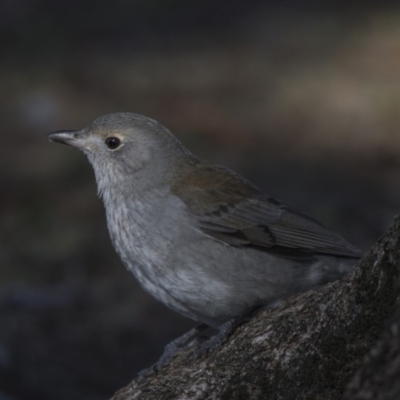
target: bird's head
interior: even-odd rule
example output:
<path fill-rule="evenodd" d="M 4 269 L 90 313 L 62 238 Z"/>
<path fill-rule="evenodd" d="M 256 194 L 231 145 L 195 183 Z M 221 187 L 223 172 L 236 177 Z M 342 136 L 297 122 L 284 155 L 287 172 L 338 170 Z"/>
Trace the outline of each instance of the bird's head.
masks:
<path fill-rule="evenodd" d="M 59 131 L 48 134 L 48 140 L 69 145 L 78 148 L 86 154 L 94 169 L 100 192 L 108 185 L 115 185 L 135 175 L 144 176 L 149 181 L 154 180 L 163 175 L 165 176 L 171 173 L 183 158 L 191 155 L 172 134 L 163 126 L 156 121 L 138 114 L 128 113 L 116 113 L 103 116 L 92 122 L 87 128 L 80 130 L 71 130 Z"/>

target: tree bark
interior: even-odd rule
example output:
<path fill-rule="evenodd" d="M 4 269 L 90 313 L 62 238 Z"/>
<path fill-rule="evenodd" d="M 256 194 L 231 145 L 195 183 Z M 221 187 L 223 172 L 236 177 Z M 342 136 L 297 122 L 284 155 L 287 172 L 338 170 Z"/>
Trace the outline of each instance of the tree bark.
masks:
<path fill-rule="evenodd" d="M 158 373 L 143 381 L 137 379 L 114 395 L 113 400 L 154 399 L 161 400 L 174 399 L 187 400 L 214 399 L 280 399 L 284 400 L 299 399 L 400 399 L 400 346 L 399 342 L 400 306 L 397 300 L 400 292 L 399 278 L 400 268 L 400 219 L 398 216 L 386 235 L 381 238 L 363 258 L 351 274 L 339 281 L 331 283 L 318 290 L 308 292 L 291 298 L 277 308 L 265 310 L 236 330 L 225 344 L 204 358 L 191 362 L 187 360 L 187 353 L 181 354 Z"/>

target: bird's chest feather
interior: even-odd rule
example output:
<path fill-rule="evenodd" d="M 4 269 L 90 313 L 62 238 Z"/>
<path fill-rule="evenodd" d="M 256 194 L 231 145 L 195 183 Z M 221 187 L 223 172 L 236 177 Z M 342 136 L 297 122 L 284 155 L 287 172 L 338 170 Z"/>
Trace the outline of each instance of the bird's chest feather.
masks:
<path fill-rule="evenodd" d="M 224 258 L 227 248 L 199 233 L 194 218 L 187 213 L 184 203 L 165 193 L 157 196 L 138 199 L 133 198 L 106 208 L 108 225 L 112 241 L 116 250 L 127 268 L 136 278 L 145 290 L 169 307 L 182 314 L 197 320 L 212 322 L 225 319 L 225 311 L 218 308 L 214 304 L 228 304 L 235 292 L 227 281 L 226 273 L 219 271 L 220 260 Z"/>
<path fill-rule="evenodd" d="M 179 202 L 174 202 L 165 195 L 158 195 L 139 199 L 131 198 L 108 208 L 106 204 L 107 219 L 110 235 L 114 246 L 128 270 L 130 270 L 145 289 L 154 296 L 171 307 L 181 312 L 179 304 L 174 304 L 174 293 L 178 292 L 187 278 L 178 262 L 171 265 L 170 260 L 178 255 L 180 251 L 178 244 L 181 240 L 185 222 L 181 221 L 183 215 L 182 206 Z"/>
<path fill-rule="evenodd" d="M 172 217 L 169 213 L 171 213 L 167 204 L 160 201 L 155 202 L 153 198 L 131 198 L 116 204 L 111 208 L 106 207 L 107 211 L 107 220 L 110 233 L 114 246 L 127 266 L 131 269 L 131 263 L 134 262 L 135 266 L 143 265 L 145 267 L 160 265 L 165 259 L 170 251 L 171 242 L 173 238 L 168 234 L 168 226 Z"/>

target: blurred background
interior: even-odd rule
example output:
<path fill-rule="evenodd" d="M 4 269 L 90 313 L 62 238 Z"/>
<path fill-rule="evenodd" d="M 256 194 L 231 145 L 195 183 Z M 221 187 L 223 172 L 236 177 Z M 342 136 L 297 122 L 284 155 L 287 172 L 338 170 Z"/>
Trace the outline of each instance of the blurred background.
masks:
<path fill-rule="evenodd" d="M 394 1 L 346 1 L 302 2 L 301 7 L 294 1 L 248 1 L 116 0 L 112 2 L 61 0 L 3 0 L 0 4 L 0 122 L 2 146 L 0 164 L 0 400 L 105 400 L 122 386 L 128 384 L 137 371 L 155 362 L 165 344 L 194 325 L 158 304 L 139 287 L 113 252 L 108 236 L 102 204 L 97 197 L 93 172 L 81 152 L 47 142 L 43 134 L 55 130 L 81 128 L 103 113 L 129 111 L 145 114 L 167 125 L 195 154 L 237 170 L 267 193 L 310 214 L 366 251 L 385 231 L 400 208 L 400 10 Z"/>

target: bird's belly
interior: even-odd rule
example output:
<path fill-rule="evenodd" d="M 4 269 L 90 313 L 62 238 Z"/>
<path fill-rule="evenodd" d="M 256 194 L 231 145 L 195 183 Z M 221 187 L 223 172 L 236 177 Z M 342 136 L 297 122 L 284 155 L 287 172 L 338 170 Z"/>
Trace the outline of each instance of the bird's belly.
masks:
<path fill-rule="evenodd" d="M 270 297 L 271 301 L 275 296 L 275 284 L 266 280 L 265 273 L 257 277 L 257 270 L 252 272 L 252 265 L 246 264 L 246 254 L 248 250 L 228 247 L 206 237 L 199 239 L 198 232 L 192 234 L 189 229 L 183 236 L 175 237 L 172 231 L 167 237 L 162 239 L 158 236 L 151 235 L 139 245 L 132 248 L 131 252 L 121 253 L 121 257 L 127 267 L 134 275 L 146 291 L 170 308 L 186 316 L 213 326 L 217 326 L 251 308 L 259 302 L 263 302 Z M 259 262 L 258 271 L 262 265 L 262 260 L 254 260 Z M 250 257 L 247 261 L 253 262 Z"/>
<path fill-rule="evenodd" d="M 219 258 L 215 253 L 207 254 L 207 243 L 202 243 L 197 236 L 198 232 L 180 226 L 179 230 L 172 227 L 164 232 L 166 233 L 154 232 L 147 223 L 145 229 L 141 229 L 140 225 L 130 231 L 121 228 L 116 232 L 110 234 L 115 248 L 128 270 L 132 273 L 147 292 L 170 308 L 190 318 L 216 326 L 241 312 L 233 306 L 237 288 L 228 283 L 223 275 L 219 274 L 216 265 Z"/>
<path fill-rule="evenodd" d="M 215 326 L 234 317 L 255 306 L 286 297 L 295 292 L 306 290 L 316 285 L 320 275 L 326 275 L 322 266 L 311 263 L 301 263 L 277 257 L 248 247 L 242 248 L 223 244 L 203 234 L 195 228 L 195 224 L 188 220 L 177 220 L 173 212 L 164 212 L 160 209 L 152 213 L 132 213 L 132 209 L 141 211 L 140 207 L 131 207 L 126 209 L 122 207 L 117 215 L 112 215 L 111 224 L 109 219 L 109 229 L 114 246 L 125 265 L 133 274 L 146 291 L 170 308 L 190 318 Z"/>
<path fill-rule="evenodd" d="M 204 285 L 205 275 L 202 282 L 199 282 L 198 276 L 201 272 L 203 266 L 193 256 L 192 251 L 183 251 L 193 239 L 192 237 L 195 232 L 186 224 L 181 224 L 168 220 L 174 213 L 150 213 L 143 209 L 143 204 L 138 205 L 120 205 L 117 213 L 107 214 L 110 235 L 113 245 L 126 267 L 136 278 L 144 289 L 150 294 L 170 308 L 188 317 L 199 320 L 197 309 L 206 308 L 214 287 L 218 286 L 217 291 L 224 286 L 212 281 Z"/>
<path fill-rule="evenodd" d="M 134 255 L 121 255 L 125 265 L 133 274 L 146 291 L 170 308 L 188 317 L 214 325 L 218 325 L 234 316 L 237 312 L 231 313 L 221 307 L 229 303 L 234 294 L 229 286 L 223 280 L 207 271 L 207 266 L 212 264 L 211 259 L 199 260 L 191 252 L 187 253 L 182 246 L 178 247 L 172 242 L 168 247 L 164 244 L 152 246 L 150 242 L 148 246 L 137 248 Z M 132 262 L 132 258 L 140 261 Z M 160 252 L 160 246 L 164 250 Z"/>

